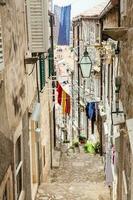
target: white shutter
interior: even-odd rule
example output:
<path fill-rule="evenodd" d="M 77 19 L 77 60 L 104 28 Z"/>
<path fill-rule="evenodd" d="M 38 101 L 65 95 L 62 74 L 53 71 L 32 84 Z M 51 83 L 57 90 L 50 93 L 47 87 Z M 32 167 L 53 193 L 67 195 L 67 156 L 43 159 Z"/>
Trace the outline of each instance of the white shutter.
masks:
<path fill-rule="evenodd" d="M 31 52 L 33 53 L 44 52 L 45 47 L 44 28 L 44 10 L 44 0 L 27 0 L 27 4 L 28 20 L 28 24 L 29 42 L 29 47 Z"/>
<path fill-rule="evenodd" d="M 0 21 L 0 71 L 3 70 L 4 66 L 3 59 L 3 51 L 2 38 L 2 31 L 1 18 Z"/>

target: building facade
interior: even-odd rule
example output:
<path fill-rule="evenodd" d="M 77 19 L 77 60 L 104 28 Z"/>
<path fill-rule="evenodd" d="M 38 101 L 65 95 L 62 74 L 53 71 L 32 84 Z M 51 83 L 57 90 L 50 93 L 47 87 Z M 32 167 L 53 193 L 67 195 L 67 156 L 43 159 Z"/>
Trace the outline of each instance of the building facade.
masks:
<path fill-rule="evenodd" d="M 49 77 L 53 74 L 49 74 L 49 59 L 48 49 L 51 48 L 49 40 L 50 34 L 49 29 L 44 28 L 49 26 L 49 20 L 48 13 L 49 5 L 47 0 L 37 1 L 12 0 L 4 3 L 4 4 L 0 2 L 0 44 L 1 48 L 0 61 L 0 91 L 1 89 L 0 112 L 4 114 L 0 118 L 0 154 L 1 158 L 0 171 L 0 199 L 25 199 L 29 200 L 35 198 L 36 193 L 39 183 L 46 180 L 51 166 L 52 145 L 50 142 L 52 139 L 53 128 L 50 128 L 50 122 L 52 118 L 52 113 L 50 117 L 50 112 L 52 109 L 52 82 Z"/>
<path fill-rule="evenodd" d="M 100 16 L 100 19 L 102 23 L 102 39 L 106 47 L 105 58 L 103 62 L 103 68 L 102 99 L 104 107 L 106 114 L 106 119 L 103 123 L 104 129 L 107 139 L 108 148 L 110 152 L 106 152 L 106 154 L 110 155 L 110 159 L 112 174 L 112 187 L 113 191 L 112 196 L 113 199 L 123 200 L 128 199 L 132 199 L 132 147 L 132 141 L 131 137 L 132 129 L 131 123 L 132 119 L 132 110 L 130 106 L 132 101 L 132 96 L 131 91 L 132 86 L 131 79 L 132 75 L 131 68 L 132 59 L 131 58 L 132 53 L 131 49 L 132 43 L 131 37 L 132 33 L 132 17 L 130 14 L 132 9 L 131 2 L 123 1 L 110 1 L 107 7 L 103 11 Z M 109 62 L 109 57 L 111 58 Z"/>
<path fill-rule="evenodd" d="M 94 133 L 94 126 L 92 125 L 92 121 L 87 118 L 86 113 L 86 107 L 88 103 L 96 102 L 94 103 L 96 103 L 100 101 L 100 57 L 98 52 L 95 46 L 96 43 L 100 43 L 101 39 L 101 26 L 99 18 L 99 15 L 102 10 L 102 9 L 101 5 L 100 7 L 89 10 L 74 18 L 73 21 L 73 43 L 75 64 L 74 77 L 74 83 L 75 93 L 74 91 L 75 99 L 74 109 L 75 111 L 75 123 L 76 129 L 75 127 L 76 133 L 75 134 L 79 136 L 80 134 L 84 136 L 88 139 L 92 132 Z M 88 53 L 89 56 L 92 63 L 92 67 L 90 77 L 83 77 L 81 72 L 80 63 L 81 60 L 84 54 L 85 48 L 87 49 Z"/>

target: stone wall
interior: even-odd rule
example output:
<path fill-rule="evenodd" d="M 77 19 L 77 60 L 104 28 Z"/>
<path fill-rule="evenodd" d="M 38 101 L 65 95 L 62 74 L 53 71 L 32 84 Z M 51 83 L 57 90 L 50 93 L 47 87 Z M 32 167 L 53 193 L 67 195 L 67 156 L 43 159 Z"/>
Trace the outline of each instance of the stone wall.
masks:
<path fill-rule="evenodd" d="M 2 32 L 4 55 L 4 70 L 0 72 L 0 81 L 2 78 L 2 82 L 0 82 L 0 131 L 0 162 L 1 160 L 0 169 L 0 184 L 10 164 L 13 172 L 15 159 L 14 158 L 13 150 L 15 146 L 15 140 L 20 133 L 23 138 L 23 157 L 24 161 L 23 165 L 24 169 L 24 182 L 25 198 L 28 200 L 32 199 L 31 190 L 31 160 L 30 143 L 29 118 L 28 113 L 34 103 L 37 86 L 36 79 L 36 70 L 35 66 L 31 65 L 24 65 L 24 58 L 27 51 L 28 51 L 26 15 L 25 4 L 25 0 L 7 0 L 6 5 L 0 8 L 0 15 L 2 23 Z M 40 149 L 45 145 L 46 164 L 43 169 L 45 180 L 50 169 L 50 137 L 49 114 L 49 103 L 48 90 L 49 86 L 46 83 L 46 89 L 41 95 L 41 123 L 42 133 Z M 48 49 L 48 32 L 46 32 L 46 49 Z M 22 128 L 17 134 L 16 132 L 17 128 L 21 122 Z M 46 76 L 48 76 L 48 65 L 46 65 Z M 41 152 L 40 163 L 42 159 L 43 154 Z M 44 2 L 47 3 L 47 0 Z M 47 12 L 44 14 L 47 15 Z M 46 18 L 47 24 L 48 22 Z"/>
<path fill-rule="evenodd" d="M 121 12 L 121 25 L 122 27 L 126 27 L 128 30 L 127 36 L 126 34 L 124 40 L 125 41 L 121 41 L 120 46 L 120 73 L 122 81 L 121 88 L 121 99 L 123 104 L 125 115 L 126 113 L 126 119 L 133 118 L 133 66 L 132 68 L 133 62 L 133 18 L 132 14 L 133 10 L 133 2 L 132 0 L 128 0 L 126 6 L 124 6 L 124 10 L 125 11 Z M 129 138 L 128 137 L 125 141 L 125 162 L 124 169 L 126 172 L 127 183 L 128 189 L 128 195 L 127 197 L 129 200 L 133 198 L 132 197 L 133 191 L 131 186 L 133 183 L 133 178 L 132 153 L 131 151 Z"/>
<path fill-rule="evenodd" d="M 42 162 L 42 172 L 43 176 L 42 177 L 42 181 L 45 182 L 47 180 L 49 171 L 50 171 L 50 166 L 51 162 L 50 157 L 51 159 L 51 153 L 50 142 L 53 142 L 51 141 L 50 140 L 50 112 L 49 114 L 50 104 L 47 102 L 49 102 L 49 98 L 52 98 L 52 93 L 50 93 L 50 91 L 52 87 L 47 85 L 44 91 L 43 95 L 41 95 L 41 99 L 42 105 L 41 103 L 42 108 L 41 115 L 41 142 L 42 152 L 43 154 L 43 149 L 45 146 L 45 166 Z"/>

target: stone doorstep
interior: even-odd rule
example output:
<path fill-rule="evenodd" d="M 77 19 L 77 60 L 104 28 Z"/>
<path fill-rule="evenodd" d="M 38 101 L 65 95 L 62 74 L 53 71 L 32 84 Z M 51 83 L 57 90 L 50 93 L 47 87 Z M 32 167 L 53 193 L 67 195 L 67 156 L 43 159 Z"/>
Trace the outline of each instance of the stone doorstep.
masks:
<path fill-rule="evenodd" d="M 60 162 L 61 152 L 59 151 L 54 150 L 53 153 L 52 166 L 54 168 L 59 168 L 60 164 Z"/>

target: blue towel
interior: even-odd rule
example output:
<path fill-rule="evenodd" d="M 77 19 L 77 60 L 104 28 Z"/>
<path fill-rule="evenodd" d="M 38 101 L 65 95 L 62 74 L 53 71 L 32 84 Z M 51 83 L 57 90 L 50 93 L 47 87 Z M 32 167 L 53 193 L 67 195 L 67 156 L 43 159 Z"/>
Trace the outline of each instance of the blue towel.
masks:
<path fill-rule="evenodd" d="M 93 102 L 89 103 L 87 103 L 86 110 L 86 114 L 88 118 L 88 119 L 93 120 L 95 120 L 96 114 L 95 103 Z"/>

